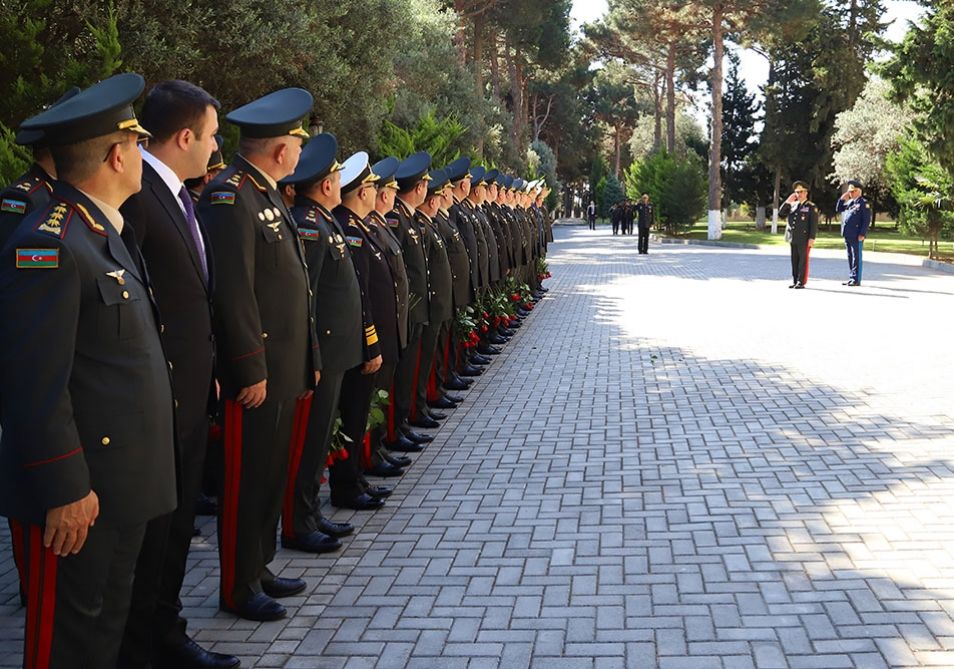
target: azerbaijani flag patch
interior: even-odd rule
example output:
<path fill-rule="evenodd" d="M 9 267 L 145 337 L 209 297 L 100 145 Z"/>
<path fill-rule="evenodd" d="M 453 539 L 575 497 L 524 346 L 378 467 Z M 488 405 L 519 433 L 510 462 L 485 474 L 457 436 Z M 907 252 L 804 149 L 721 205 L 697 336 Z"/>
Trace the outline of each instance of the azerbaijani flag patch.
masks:
<path fill-rule="evenodd" d="M 346 236 L 346 240 L 349 245 L 355 247 L 362 247 L 363 243 L 363 238 L 354 236 Z"/>
<path fill-rule="evenodd" d="M 54 269 L 59 267 L 59 249 L 42 249 L 18 248 L 16 251 L 16 269 Z"/>
<path fill-rule="evenodd" d="M 4 198 L 0 204 L 0 212 L 17 214 L 21 215 L 25 214 L 27 205 L 24 201 L 8 198 Z"/>
<path fill-rule="evenodd" d="M 214 205 L 219 204 L 223 204 L 234 205 L 236 198 L 235 192 L 223 191 L 215 192 L 210 194 L 210 203 Z"/>
<path fill-rule="evenodd" d="M 319 230 L 304 228 L 299 228 L 299 235 L 301 239 L 306 240 L 313 241 L 319 239 L 321 234 Z"/>

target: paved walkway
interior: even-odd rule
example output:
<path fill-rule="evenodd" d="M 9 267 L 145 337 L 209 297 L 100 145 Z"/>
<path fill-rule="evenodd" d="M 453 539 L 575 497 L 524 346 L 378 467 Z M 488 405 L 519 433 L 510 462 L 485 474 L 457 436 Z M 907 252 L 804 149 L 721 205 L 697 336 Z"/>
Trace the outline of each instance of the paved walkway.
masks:
<path fill-rule="evenodd" d="M 561 228 L 551 254 L 551 293 L 406 474 L 386 509 L 374 514 L 334 514 L 363 526 L 340 554 L 313 558 L 282 551 L 278 564 L 285 575 L 307 577 L 311 591 L 289 601 L 294 615 L 286 621 L 259 625 L 216 613 L 217 564 L 210 520 L 196 544 L 185 599 L 197 638 L 216 649 L 241 655 L 245 666 L 368 669 L 680 669 L 954 667 L 954 311 L 954 279 L 869 253 L 863 288 L 842 288 L 845 263 L 840 253 L 816 252 L 808 291 L 787 291 L 788 257 L 777 251 L 741 251 L 706 247 L 654 246 L 650 256 L 635 255 L 635 238 L 611 238 L 606 232 Z M 0 667 L 18 663 L 20 626 L 11 561 L 5 551 L 0 574 Z"/>

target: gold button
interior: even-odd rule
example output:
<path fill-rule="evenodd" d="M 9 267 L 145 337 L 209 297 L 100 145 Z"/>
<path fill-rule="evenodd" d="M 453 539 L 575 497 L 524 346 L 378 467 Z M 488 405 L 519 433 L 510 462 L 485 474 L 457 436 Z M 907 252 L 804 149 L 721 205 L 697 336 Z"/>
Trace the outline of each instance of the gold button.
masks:
<path fill-rule="evenodd" d="M 128 291 L 123 291 L 122 296 L 124 299 L 128 299 L 129 298 L 129 294 Z"/>
<path fill-rule="evenodd" d="M 262 338 L 265 339 L 267 339 L 269 335 L 268 334 L 267 332 L 263 332 L 262 334 Z"/>
<path fill-rule="evenodd" d="M 117 281 L 120 286 L 124 286 L 126 282 L 124 278 L 121 276 L 117 278 Z"/>
<path fill-rule="evenodd" d="M 332 334 L 331 330 L 326 330 L 326 335 L 330 335 Z"/>
<path fill-rule="evenodd" d="M 111 442 L 110 438 L 108 436 L 104 436 L 101 440 L 101 444 L 104 446 L 108 446 Z"/>

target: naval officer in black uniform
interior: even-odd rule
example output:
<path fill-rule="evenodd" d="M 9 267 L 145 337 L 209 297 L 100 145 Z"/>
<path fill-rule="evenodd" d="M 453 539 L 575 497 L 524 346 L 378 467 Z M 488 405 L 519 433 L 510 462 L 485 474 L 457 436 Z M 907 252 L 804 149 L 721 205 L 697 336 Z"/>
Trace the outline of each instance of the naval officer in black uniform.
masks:
<path fill-rule="evenodd" d="M 229 113 L 225 119 L 241 128 L 239 150 L 231 165 L 205 188 L 198 204 L 198 215 L 210 239 L 217 280 L 213 306 L 217 350 L 216 371 L 224 404 L 224 489 L 220 499 L 219 533 L 221 573 L 220 608 L 249 620 L 274 620 L 286 616 L 286 610 L 275 599 L 299 593 L 305 588 L 304 580 L 278 578 L 266 567 L 275 555 L 276 534 L 287 470 L 296 399 L 309 396 L 320 376 L 308 274 L 297 226 L 276 188 L 277 182 L 295 172 L 306 133 L 301 120 L 309 114 L 314 100 L 306 90 L 291 88 L 274 92 Z"/>
<path fill-rule="evenodd" d="M 638 230 L 638 254 L 648 254 L 648 247 L 650 230 L 655 223 L 655 207 L 650 201 L 649 195 L 645 193 L 641 196 L 640 202 L 635 205 L 635 211 Z"/>
<path fill-rule="evenodd" d="M 168 365 L 160 341 L 160 325 L 148 278 L 132 230 L 118 210 L 125 200 L 140 189 L 142 159 L 136 142 L 149 136 L 134 117 L 132 105 L 145 86 L 137 74 L 120 74 L 92 86 L 66 102 L 24 122 L 22 128 L 44 132 L 59 176 L 48 203 L 23 220 L 0 253 L 0 335 L 3 431 L 0 440 L 0 513 L 14 520 L 14 550 L 21 554 L 27 591 L 24 666 L 61 669 L 115 666 L 130 601 L 133 571 L 147 521 L 174 510 L 176 502 L 173 402 Z"/>

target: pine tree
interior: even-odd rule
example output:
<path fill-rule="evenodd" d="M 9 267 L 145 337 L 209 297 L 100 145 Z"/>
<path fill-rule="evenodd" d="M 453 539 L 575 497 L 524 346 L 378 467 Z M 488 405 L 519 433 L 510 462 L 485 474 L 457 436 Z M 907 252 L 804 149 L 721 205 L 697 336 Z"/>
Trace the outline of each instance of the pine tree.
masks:
<path fill-rule="evenodd" d="M 734 52 L 729 53 L 730 66 L 723 102 L 723 131 L 722 135 L 723 179 L 724 184 L 723 199 L 723 209 L 727 208 L 732 202 L 742 203 L 747 202 L 752 197 L 754 188 L 751 157 L 755 151 L 755 125 L 760 107 L 754 94 L 749 92 L 745 82 L 739 75 L 739 56 Z"/>

